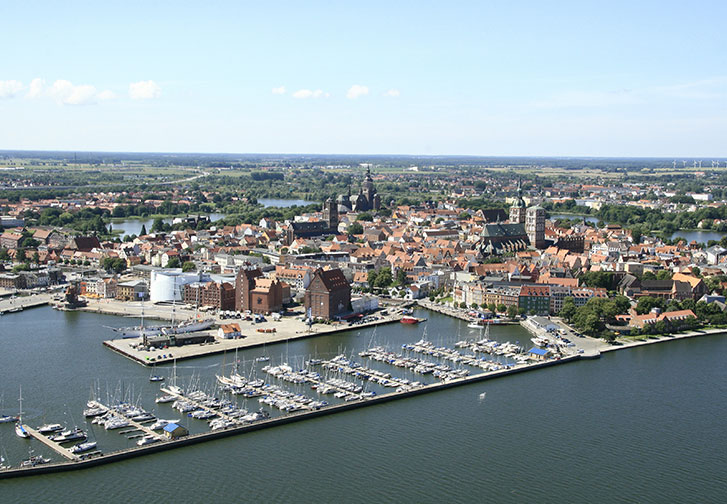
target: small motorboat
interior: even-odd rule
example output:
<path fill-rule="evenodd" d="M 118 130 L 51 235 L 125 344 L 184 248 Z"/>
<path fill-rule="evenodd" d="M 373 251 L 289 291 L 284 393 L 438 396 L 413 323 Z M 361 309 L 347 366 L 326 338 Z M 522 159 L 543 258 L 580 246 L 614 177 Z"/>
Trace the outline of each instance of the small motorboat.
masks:
<path fill-rule="evenodd" d="M 38 465 L 49 463 L 51 459 L 39 455 L 37 456 L 32 456 L 27 459 L 22 461 L 20 465 L 21 468 L 34 467 Z"/>
<path fill-rule="evenodd" d="M 46 424 L 37 428 L 38 432 L 42 434 L 51 434 L 63 430 L 63 426 L 60 424 Z"/>
<path fill-rule="evenodd" d="M 94 441 L 87 441 L 89 442 L 84 442 L 73 446 L 70 450 L 72 453 L 77 454 L 89 451 L 96 448 L 98 442 Z"/>
<path fill-rule="evenodd" d="M 78 440 L 82 441 L 86 439 L 87 437 L 86 433 L 81 429 L 76 427 L 77 428 L 66 430 L 53 436 L 50 436 L 49 439 L 55 442 L 60 443 L 65 443 Z"/>
<path fill-rule="evenodd" d="M 416 317 L 412 316 L 405 316 L 400 319 L 400 323 L 407 324 L 417 324 L 422 322 L 426 320 L 426 319 Z"/>
<path fill-rule="evenodd" d="M 137 441 L 137 445 L 139 446 L 143 446 L 159 442 L 161 440 L 159 437 L 152 435 L 146 435 Z"/>

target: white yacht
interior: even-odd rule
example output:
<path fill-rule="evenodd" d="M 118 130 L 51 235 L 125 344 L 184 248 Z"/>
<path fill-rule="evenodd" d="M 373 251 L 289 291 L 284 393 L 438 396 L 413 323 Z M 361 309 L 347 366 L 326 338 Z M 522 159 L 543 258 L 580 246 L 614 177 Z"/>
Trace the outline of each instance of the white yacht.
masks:
<path fill-rule="evenodd" d="M 149 429 L 154 431 L 158 430 L 162 430 L 169 424 L 175 423 L 179 423 L 181 421 L 178 419 L 174 420 L 158 419 L 158 420 L 149 426 Z"/>
<path fill-rule="evenodd" d="M 121 418 L 116 417 L 110 419 L 105 422 L 104 427 L 107 430 L 111 430 L 123 428 L 129 426 L 130 422 L 126 420 Z"/>
<path fill-rule="evenodd" d="M 63 426 L 60 424 L 43 424 L 45 425 L 40 426 L 36 429 L 39 433 L 44 434 L 50 434 L 63 430 Z"/>
<path fill-rule="evenodd" d="M 87 441 L 89 442 L 84 442 L 73 446 L 70 450 L 72 453 L 77 454 L 89 451 L 96 448 L 98 442 L 94 441 Z"/>
<path fill-rule="evenodd" d="M 49 437 L 49 439 L 58 443 L 64 443 L 72 441 L 85 440 L 87 437 L 85 432 L 81 428 L 75 427 L 77 428 L 66 430 L 60 433 L 53 436 Z"/>
<path fill-rule="evenodd" d="M 162 440 L 157 436 L 149 434 L 145 436 L 138 440 L 136 444 L 139 446 L 143 446 L 159 442 Z"/>

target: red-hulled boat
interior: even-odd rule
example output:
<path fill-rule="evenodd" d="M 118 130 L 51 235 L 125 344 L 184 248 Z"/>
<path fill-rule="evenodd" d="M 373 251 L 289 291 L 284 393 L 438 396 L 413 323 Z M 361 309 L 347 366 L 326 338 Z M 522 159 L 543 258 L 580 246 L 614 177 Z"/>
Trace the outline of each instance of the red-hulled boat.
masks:
<path fill-rule="evenodd" d="M 406 324 L 417 324 L 426 320 L 426 319 L 416 317 L 407 315 L 407 316 L 402 317 L 400 320 L 401 323 Z"/>

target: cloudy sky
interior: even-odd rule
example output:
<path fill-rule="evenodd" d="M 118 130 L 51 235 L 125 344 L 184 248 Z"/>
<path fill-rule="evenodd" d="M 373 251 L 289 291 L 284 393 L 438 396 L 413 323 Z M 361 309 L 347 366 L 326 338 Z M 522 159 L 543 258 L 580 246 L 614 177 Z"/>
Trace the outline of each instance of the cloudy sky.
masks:
<path fill-rule="evenodd" d="M 313 2 L 162 2 L 53 2 L 4 0 L 0 5 L 2 42 L 0 46 L 0 149 L 38 149 L 202 152 L 620 156 L 726 156 L 727 116 L 727 1 L 521 1 L 431 2 L 423 1 Z"/>

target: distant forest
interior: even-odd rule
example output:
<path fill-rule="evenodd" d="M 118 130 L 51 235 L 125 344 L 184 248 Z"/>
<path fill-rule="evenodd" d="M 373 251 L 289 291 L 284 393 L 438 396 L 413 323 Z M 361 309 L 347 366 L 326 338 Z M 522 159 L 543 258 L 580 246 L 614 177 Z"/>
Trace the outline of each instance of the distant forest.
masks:
<path fill-rule="evenodd" d="M 57 160 L 73 163 L 93 164 L 131 162 L 141 162 L 156 166 L 178 166 L 222 168 L 253 168 L 261 165 L 286 166 L 357 165 L 361 163 L 371 163 L 396 167 L 430 165 L 446 167 L 519 167 L 545 166 L 569 170 L 598 169 L 605 171 L 624 171 L 671 168 L 675 160 L 671 158 L 610 158 L 588 157 L 507 157 L 469 156 L 366 155 L 278 154 L 242 154 L 162 153 L 43 151 L 26 151 L 0 150 L 0 159 L 18 158 L 44 160 Z M 702 168 L 706 170 L 710 168 L 710 158 Z M 683 164 L 681 159 L 677 159 L 677 167 L 681 168 Z"/>

